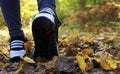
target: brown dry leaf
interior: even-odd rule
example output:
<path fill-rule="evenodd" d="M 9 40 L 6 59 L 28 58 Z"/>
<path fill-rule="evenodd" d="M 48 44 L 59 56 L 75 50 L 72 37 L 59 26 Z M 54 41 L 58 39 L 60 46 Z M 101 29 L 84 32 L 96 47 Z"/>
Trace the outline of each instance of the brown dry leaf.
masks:
<path fill-rule="evenodd" d="M 24 47 L 29 50 L 33 49 L 32 48 L 31 45 L 32 47 L 32 43 L 29 41 L 28 41 L 24 43 Z"/>
<path fill-rule="evenodd" d="M 28 41 L 24 43 L 24 46 L 26 50 L 28 55 L 31 57 L 32 57 L 32 50 L 31 52 L 32 48 L 32 43 L 29 41 Z"/>
<path fill-rule="evenodd" d="M 20 57 L 21 59 L 28 63 L 34 63 L 36 62 L 32 59 L 26 56 L 24 57 Z"/>
<path fill-rule="evenodd" d="M 58 56 L 55 56 L 52 58 L 53 59 L 47 62 L 41 63 L 43 65 L 47 67 L 48 69 L 52 69 L 53 68 L 54 69 L 55 68 L 55 64 L 58 58 Z"/>
<path fill-rule="evenodd" d="M 74 62 L 74 57 L 69 57 L 63 56 L 65 57 L 61 56 L 63 57 L 58 57 L 57 61 L 56 62 L 56 67 L 57 71 L 62 72 L 73 72 L 77 70 L 75 64 L 76 66 L 75 60 Z"/>
<path fill-rule="evenodd" d="M 90 48 L 87 48 L 83 50 L 82 49 L 82 53 L 86 55 L 90 55 L 94 53 L 94 50 Z"/>
<path fill-rule="evenodd" d="M 116 58 L 120 60 L 120 51 L 118 51 L 116 57 Z"/>
<path fill-rule="evenodd" d="M 91 60 L 86 62 L 88 66 L 87 69 L 88 70 L 90 70 L 94 68 L 94 64 Z"/>

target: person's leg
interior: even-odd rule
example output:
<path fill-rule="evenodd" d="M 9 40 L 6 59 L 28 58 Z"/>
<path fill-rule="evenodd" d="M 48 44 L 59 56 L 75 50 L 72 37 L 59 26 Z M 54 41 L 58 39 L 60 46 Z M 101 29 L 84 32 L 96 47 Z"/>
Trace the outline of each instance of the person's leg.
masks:
<path fill-rule="evenodd" d="M 57 50 L 58 50 L 57 44 L 58 40 L 57 36 L 58 30 L 58 20 L 56 14 L 55 8 L 56 8 L 55 4 L 55 0 L 37 0 L 38 2 L 38 9 L 40 13 L 35 16 L 32 27 L 33 35 L 35 43 L 35 48 L 34 57 L 38 57 L 39 56 L 43 58 L 45 58 L 49 60 L 52 59 L 53 56 L 57 56 L 58 54 Z"/>
<path fill-rule="evenodd" d="M 38 8 L 39 12 L 47 12 L 51 14 L 51 15 L 55 15 L 56 11 L 56 9 L 55 0 L 37 0 L 38 4 Z"/>
<path fill-rule="evenodd" d="M 13 58 L 25 55 L 25 51 L 23 45 L 24 42 L 28 40 L 24 37 L 24 35 L 23 31 L 21 27 L 22 27 L 20 15 L 20 0 L 0 0 L 1 6 L 2 11 L 5 19 L 6 23 L 7 24 L 10 35 L 11 40 L 10 49 L 10 59 L 14 59 Z"/>

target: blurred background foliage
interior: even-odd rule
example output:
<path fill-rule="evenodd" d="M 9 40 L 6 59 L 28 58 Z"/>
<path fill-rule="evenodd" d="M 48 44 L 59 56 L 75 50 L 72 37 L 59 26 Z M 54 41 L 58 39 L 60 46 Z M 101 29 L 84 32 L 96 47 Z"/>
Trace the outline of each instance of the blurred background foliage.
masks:
<path fill-rule="evenodd" d="M 77 28 L 81 26 L 88 26 L 90 25 L 99 26 L 103 25 L 102 26 L 114 24 L 114 25 L 119 24 L 120 14 L 120 1 L 118 0 L 56 0 L 56 6 L 57 6 L 56 8 L 57 14 L 59 18 L 62 23 L 63 26 L 67 25 L 71 25 L 70 28 Z M 21 0 L 21 8 L 22 22 L 24 26 L 29 25 L 30 25 L 34 17 L 38 12 L 37 8 L 37 4 L 36 0 L 28 0 L 30 1 L 25 0 Z M 2 25 L 6 23 L 4 21 L 3 18 L 2 14 L 0 11 L 0 26 L 4 26 Z"/>

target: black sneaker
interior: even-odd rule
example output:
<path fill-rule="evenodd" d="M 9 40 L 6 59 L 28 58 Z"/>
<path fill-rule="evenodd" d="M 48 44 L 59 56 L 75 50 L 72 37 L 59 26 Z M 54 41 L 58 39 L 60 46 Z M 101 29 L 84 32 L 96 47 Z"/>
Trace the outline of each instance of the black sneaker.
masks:
<path fill-rule="evenodd" d="M 37 15 L 34 20 L 32 24 L 32 28 L 33 36 L 35 43 L 34 58 L 40 57 L 44 59 L 50 60 L 54 57 L 52 56 L 58 56 L 58 45 L 57 47 L 58 43 L 58 27 L 55 20 L 54 16 L 48 13 L 41 13 Z"/>
<path fill-rule="evenodd" d="M 21 56 L 25 56 L 26 52 L 25 47 L 24 49 L 24 44 L 27 40 L 28 39 L 23 39 L 15 38 L 11 40 L 10 43 L 10 62 L 16 62 L 21 60 L 20 57 Z"/>
<path fill-rule="evenodd" d="M 22 57 L 26 55 L 26 51 L 24 45 L 24 43 L 28 41 L 26 38 L 22 37 L 14 37 L 16 38 L 12 38 L 10 41 L 10 61 L 9 65 L 5 66 L 5 68 L 4 68 L 8 74 L 9 72 L 13 74 L 14 74 L 15 71 L 18 70 L 23 62 L 23 60 L 19 57 Z"/>

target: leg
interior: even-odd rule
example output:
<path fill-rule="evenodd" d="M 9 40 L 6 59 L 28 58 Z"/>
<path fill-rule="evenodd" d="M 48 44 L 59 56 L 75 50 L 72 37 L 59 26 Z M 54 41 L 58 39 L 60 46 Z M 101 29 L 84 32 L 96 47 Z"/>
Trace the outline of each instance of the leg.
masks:
<path fill-rule="evenodd" d="M 53 15 L 55 15 L 56 8 L 55 1 L 56 0 L 37 0 L 38 4 L 38 10 L 41 12 L 47 12 Z"/>
<path fill-rule="evenodd" d="M 55 0 L 37 0 L 38 2 L 38 9 L 40 13 L 37 15 L 36 15 L 34 20 L 33 23 L 32 27 L 33 35 L 35 43 L 35 48 L 34 57 L 38 57 L 39 56 L 43 58 L 45 58 L 49 60 L 52 59 L 53 56 L 57 56 L 58 54 L 57 50 L 58 50 L 57 44 L 58 40 L 57 36 L 58 30 L 58 19 L 55 18 L 57 18 L 55 10 L 56 6 L 55 5 Z"/>
<path fill-rule="evenodd" d="M 13 38 L 19 36 L 24 36 L 23 31 L 21 29 L 21 25 L 22 27 L 21 23 L 20 14 L 20 5 L 19 0 L 11 0 L 13 1 L 7 0 L 1 0 L 1 8 L 5 19 L 10 33 L 11 38 Z"/>
<path fill-rule="evenodd" d="M 22 26 L 20 16 L 20 1 L 18 0 L 0 0 L 0 3 L 3 14 L 8 27 L 11 39 L 10 52 L 10 57 L 11 59 L 17 57 L 22 56 L 26 53 L 25 52 L 23 45 L 24 42 L 27 41 L 25 37 L 24 38 L 24 34 L 21 28 Z"/>

